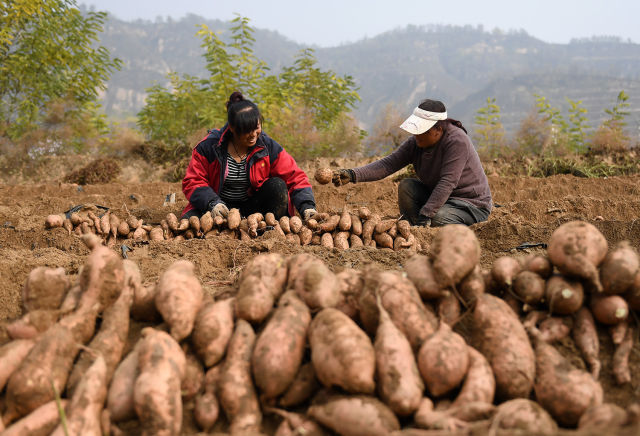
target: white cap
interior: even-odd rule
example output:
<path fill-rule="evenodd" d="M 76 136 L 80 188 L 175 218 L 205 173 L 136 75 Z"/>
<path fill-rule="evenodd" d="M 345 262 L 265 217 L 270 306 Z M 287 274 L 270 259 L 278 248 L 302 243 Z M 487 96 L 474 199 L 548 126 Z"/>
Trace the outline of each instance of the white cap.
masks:
<path fill-rule="evenodd" d="M 447 112 L 430 112 L 416 107 L 413 111 L 412 115 L 407 118 L 400 126 L 400 128 L 414 135 L 418 135 L 427 131 L 436 124 L 437 121 L 447 119 Z"/>

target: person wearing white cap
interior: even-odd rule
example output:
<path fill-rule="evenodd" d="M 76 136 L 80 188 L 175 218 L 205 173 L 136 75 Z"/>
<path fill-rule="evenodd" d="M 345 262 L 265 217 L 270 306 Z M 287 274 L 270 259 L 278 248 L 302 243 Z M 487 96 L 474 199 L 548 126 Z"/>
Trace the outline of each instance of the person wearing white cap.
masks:
<path fill-rule="evenodd" d="M 422 101 L 400 127 L 412 135 L 388 156 L 364 166 L 351 169 L 341 169 L 333 171 L 332 180 L 335 186 L 340 186 L 349 183 L 373 181 L 382 179 L 413 163 L 417 178 L 405 178 L 398 184 L 398 203 L 400 212 L 412 225 L 433 226 L 440 226 L 448 224 L 463 224 L 468 225 L 487 220 L 492 208 L 492 198 L 489 184 L 479 157 L 465 129 L 459 121 L 449 118 L 444 104 L 440 101 L 427 99 Z"/>

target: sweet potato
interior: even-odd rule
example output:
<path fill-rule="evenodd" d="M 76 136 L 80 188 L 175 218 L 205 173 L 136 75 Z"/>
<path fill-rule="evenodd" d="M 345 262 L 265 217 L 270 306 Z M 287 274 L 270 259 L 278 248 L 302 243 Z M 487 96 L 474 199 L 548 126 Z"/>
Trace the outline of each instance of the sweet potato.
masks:
<path fill-rule="evenodd" d="M 593 316 L 588 308 L 582 307 L 574 314 L 574 321 L 572 329 L 572 336 L 577 347 L 580 351 L 589 368 L 594 379 L 598 380 L 601 367 L 601 363 L 599 359 L 599 340 Z"/>
<path fill-rule="evenodd" d="M 634 345 L 635 333 L 635 329 L 630 325 L 621 343 L 616 346 L 612 361 L 612 369 L 616 382 L 620 385 L 632 382 L 631 381 L 631 374 L 629 366 L 629 357 Z"/>
<path fill-rule="evenodd" d="M 338 386 L 351 393 L 364 393 L 371 394 L 374 390 L 375 352 L 370 339 L 353 320 L 337 309 L 325 308 L 316 315 L 311 323 L 309 330 L 309 342 L 311 349 L 311 358 L 318 380 L 327 387 Z"/>
<path fill-rule="evenodd" d="M 417 357 L 419 370 L 428 390 L 433 397 L 440 397 L 458 387 L 466 375 L 469 363 L 469 358 L 467 346 L 463 338 L 452 330 L 447 323 L 441 321 L 438 330 L 423 343 L 419 350 Z"/>
<path fill-rule="evenodd" d="M 223 357 L 227 346 L 233 332 L 235 300 L 235 298 L 229 298 L 227 299 L 214 302 L 209 302 L 203 305 L 196 317 L 193 330 L 191 334 L 191 341 L 197 353 L 207 368 L 216 365 Z"/>
<path fill-rule="evenodd" d="M 333 237 L 331 233 L 323 233 L 321 237 L 320 245 L 323 247 L 331 249 L 332 248 L 334 248 L 334 241 Z"/>
<path fill-rule="evenodd" d="M 39 309 L 28 312 L 20 318 L 6 324 L 5 328 L 10 338 L 14 340 L 19 339 L 34 339 L 41 333 L 47 330 L 52 325 L 56 323 L 63 314 L 62 310 L 46 310 Z"/>
<path fill-rule="evenodd" d="M 452 327 L 460 320 L 462 308 L 461 307 L 460 301 L 456 295 L 452 293 L 449 294 L 440 298 L 435 302 L 438 318 Z"/>
<path fill-rule="evenodd" d="M 537 401 L 562 425 L 566 426 L 575 427 L 583 413 L 590 407 L 603 403 L 603 391 L 601 385 L 588 373 L 575 367 L 552 346 L 540 338 L 538 329 L 533 328 L 529 330 L 534 339 L 536 360 L 536 377 L 534 388 Z"/>
<path fill-rule="evenodd" d="M 337 227 L 339 223 L 340 219 L 340 215 L 331 215 L 326 221 L 322 222 L 320 222 L 318 227 L 319 227 L 320 232 L 324 233 L 329 232 L 333 232 Z"/>
<path fill-rule="evenodd" d="M 547 251 L 550 261 L 564 274 L 584 279 L 598 292 L 603 291 L 597 268 L 605 258 L 608 250 L 608 245 L 606 239 L 596 227 L 589 223 L 582 221 L 572 221 L 561 225 L 553 232 L 548 242 Z"/>
<path fill-rule="evenodd" d="M 352 224 L 352 220 L 350 212 L 348 210 L 347 206 L 345 205 L 341 214 L 340 217 L 338 224 L 338 229 L 343 232 L 347 232 L 351 230 Z"/>
<path fill-rule="evenodd" d="M 41 266 L 33 269 L 28 274 L 22 293 L 22 305 L 26 311 L 33 311 L 39 309 L 58 309 L 70 287 L 70 282 L 65 273 L 64 268 L 52 268 Z"/>
<path fill-rule="evenodd" d="M 556 435 L 558 431 L 558 427 L 556 423 L 546 410 L 537 403 L 528 399 L 520 398 L 507 401 L 499 405 L 492 420 L 491 428 L 505 431 L 507 435 L 511 432 L 515 434 L 532 434 L 543 436 L 549 436 Z"/>
<path fill-rule="evenodd" d="M 7 408 L 4 420 L 6 424 L 31 412 L 46 403 L 54 399 L 54 387 L 59 392 L 63 392 L 74 361 L 79 351 L 80 345 L 86 343 L 93 335 L 99 305 L 93 307 L 81 309 L 63 318 L 41 335 L 33 347 L 10 377 L 6 387 L 6 402 Z"/>
<path fill-rule="evenodd" d="M 387 233 L 376 233 L 373 235 L 373 239 L 375 240 L 377 247 L 393 249 L 393 238 Z"/>
<path fill-rule="evenodd" d="M 17 421 L 0 433 L 4 436 L 19 436 L 28 435 L 32 436 L 49 435 L 57 427 L 60 420 L 60 412 L 57 400 L 52 400 L 35 409 L 28 415 Z M 60 407 L 64 410 L 69 402 L 65 399 L 60 399 Z M 0 422 L 0 430 L 2 425 Z"/>
<path fill-rule="evenodd" d="M 181 381 L 184 376 L 186 362 L 184 354 L 178 343 L 172 336 L 162 331 L 147 327 L 142 330 L 138 354 L 138 366 L 139 374 L 135 380 L 133 396 L 135 410 L 140 422 L 142 430 L 142 435 L 169 434 L 179 434 L 181 429 L 183 409 L 180 388 Z"/>
<path fill-rule="evenodd" d="M 308 409 L 307 414 L 320 423 L 341 435 L 348 436 L 366 435 L 375 436 L 389 435 L 392 431 L 399 430 L 400 426 L 398 420 L 392 411 L 375 397 L 360 395 L 345 396 L 341 395 L 332 395 L 325 398 L 319 399 Z"/>
<path fill-rule="evenodd" d="M 353 235 L 360 236 L 362 235 L 362 222 L 358 216 L 353 214 L 351 216 L 351 232 Z"/>
<path fill-rule="evenodd" d="M 548 317 L 539 324 L 538 328 L 540 331 L 541 339 L 549 343 L 560 341 L 569 335 L 571 331 L 572 321 L 571 317 Z"/>
<path fill-rule="evenodd" d="M 430 260 L 427 256 L 419 254 L 414 254 L 404 262 L 403 268 L 409 279 L 414 284 L 422 299 L 436 299 L 448 294 L 446 290 L 441 288 L 436 281 L 432 265 Z"/>
<path fill-rule="evenodd" d="M 313 256 L 298 274 L 301 275 L 295 280 L 295 284 L 293 288 L 311 310 L 329 307 L 335 307 L 341 302 L 342 298 L 338 281 L 335 274 L 328 268 L 324 262 Z"/>
<path fill-rule="evenodd" d="M 290 407 L 297 406 L 306 401 L 315 393 L 319 385 L 311 362 L 308 362 L 301 365 L 293 381 L 279 399 L 278 404 L 283 407 Z"/>
<path fill-rule="evenodd" d="M 211 230 L 212 229 L 214 224 L 213 217 L 210 211 L 206 211 L 200 218 L 199 224 L 199 228 L 201 233 L 204 234 Z"/>
<path fill-rule="evenodd" d="M 344 250 L 349 248 L 349 238 L 350 232 L 341 231 L 335 233 L 333 240 L 334 247 L 340 250 Z"/>
<path fill-rule="evenodd" d="M 419 407 L 414 416 L 414 422 L 418 427 L 435 431 L 441 430 L 447 434 L 451 432 L 455 433 L 468 427 L 466 423 L 459 419 L 450 416 L 447 410 L 436 410 L 431 399 L 425 396 L 421 401 Z"/>
<path fill-rule="evenodd" d="M 365 245 L 372 240 L 376 225 L 377 225 L 380 220 L 379 216 L 374 214 L 365 219 L 365 218 L 360 217 L 365 220 L 363 224 L 362 231 L 362 238 Z"/>
<path fill-rule="evenodd" d="M 364 284 L 364 279 L 361 271 L 351 268 L 347 268 L 335 274 L 338 281 L 338 287 L 340 295 L 340 300 L 335 307 L 340 310 L 352 319 L 356 319 L 358 312 L 358 300 Z"/>
<path fill-rule="evenodd" d="M 287 279 L 288 266 L 283 256 L 277 253 L 269 253 L 256 256 L 246 264 L 240 274 L 238 282 L 238 292 L 236 298 L 236 316 L 251 322 L 260 322 L 265 319 L 273 307 L 274 303 L 283 292 Z"/>
<path fill-rule="evenodd" d="M 286 240 L 294 245 L 299 246 L 301 245 L 301 240 L 299 235 L 294 233 L 289 233 L 285 235 L 285 238 Z"/>
<path fill-rule="evenodd" d="M 263 218 L 262 214 L 258 212 L 255 212 L 247 217 L 248 231 L 249 237 L 253 238 L 257 237 L 257 231 L 259 223 Z"/>
<path fill-rule="evenodd" d="M 461 388 L 453 403 L 451 404 L 451 408 L 459 407 L 466 404 L 477 403 L 493 403 L 496 386 L 494 374 L 486 358 L 478 351 L 471 346 L 467 346 L 469 362 L 469 366 Z"/>
<path fill-rule="evenodd" d="M 494 281 L 502 290 L 507 289 L 511 287 L 516 275 L 523 269 L 520 263 L 516 258 L 509 256 L 500 256 L 492 263 L 491 271 Z"/>
<path fill-rule="evenodd" d="M 549 308 L 549 312 L 553 314 L 568 315 L 576 312 L 582 306 L 584 299 L 584 291 L 581 282 L 571 279 L 560 274 L 554 274 L 546 281 L 545 294 L 545 300 Z"/>
<path fill-rule="evenodd" d="M 303 225 L 302 221 L 299 216 L 294 216 L 289 218 L 289 224 L 291 232 L 297 234 L 301 229 Z"/>
<path fill-rule="evenodd" d="M 471 272 L 480 259 L 480 246 L 477 238 L 474 232 L 465 225 L 458 224 L 442 226 L 436 234 L 433 239 L 429 255 L 432 262 L 436 280 L 442 288 L 452 287 L 459 283 L 461 279 Z"/>
<path fill-rule="evenodd" d="M 0 391 L 1 393 L 7 381 L 28 354 L 35 344 L 35 340 L 17 339 L 0 346 Z"/>
<path fill-rule="evenodd" d="M 379 313 L 376 302 L 376 294 L 379 293 L 384 307 L 389 313 L 394 323 L 405 335 L 411 344 L 413 349 L 417 351 L 424 341 L 436 331 L 437 321 L 435 314 L 422 302 L 418 293 L 410 280 L 397 271 L 366 271 L 364 285 L 358 302 L 360 319 L 366 331 L 373 335 L 376 331 L 379 318 Z"/>
<path fill-rule="evenodd" d="M 519 319 L 503 300 L 489 294 L 483 294 L 477 300 L 472 316 L 472 338 L 473 346 L 481 352 L 487 359 L 493 370 L 496 380 L 496 394 L 499 398 L 506 399 L 521 397 L 528 397 L 533 385 L 535 373 L 535 360 L 533 350 L 528 337 Z"/>
<path fill-rule="evenodd" d="M 185 342 L 182 347 L 185 357 L 185 369 L 183 378 L 181 382 L 181 393 L 183 401 L 186 402 L 195 398 L 197 394 L 201 391 L 204 385 L 205 373 L 203 366 L 199 358 L 194 353 L 192 349 Z"/>
<path fill-rule="evenodd" d="M 174 213 L 168 213 L 165 217 L 165 219 L 171 231 L 176 232 L 178 231 L 179 223 L 179 221 L 177 217 Z"/>
<path fill-rule="evenodd" d="M 266 398 L 275 398 L 284 392 L 294 380 L 302 362 L 305 349 L 307 332 L 311 319 L 311 315 L 308 307 L 297 295 L 294 291 L 288 291 L 281 296 L 278 302 L 278 306 L 258 336 L 252 356 L 251 367 L 256 385 Z"/>
<path fill-rule="evenodd" d="M 45 219 L 45 228 L 48 229 L 62 227 L 65 218 L 63 214 L 49 214 Z"/>
<path fill-rule="evenodd" d="M 195 265 L 187 260 L 178 260 L 173 263 L 160 276 L 156 285 L 155 296 L 156 306 L 163 319 L 170 327 L 171 335 L 178 341 L 187 337 L 192 331 L 196 316 L 202 304 L 203 298 L 203 291 L 199 280 L 195 273 Z"/>
<path fill-rule="evenodd" d="M 101 304 L 101 310 L 111 305 L 118 298 L 124 285 L 125 272 L 122 258 L 112 250 L 102 245 L 99 245 L 92 249 L 87 258 L 80 274 L 79 281 L 80 286 L 83 290 L 83 294 L 79 305 L 92 306 L 96 300 Z"/>
<path fill-rule="evenodd" d="M 195 400 L 193 412 L 195 422 L 201 430 L 208 433 L 216 423 L 219 415 L 219 402 L 214 392 L 206 391 L 197 396 Z"/>
<path fill-rule="evenodd" d="M 102 322 L 98 331 L 88 345 L 88 349 L 81 352 L 67 381 L 67 392 L 69 396 L 73 396 L 77 385 L 83 378 L 91 366 L 95 364 L 96 354 L 103 360 L 105 383 L 109 382 L 117 366 L 121 359 L 128 335 L 130 318 L 129 312 L 133 297 L 133 288 L 125 286 L 116 302 L 105 310 L 102 316 Z"/>
<path fill-rule="evenodd" d="M 315 436 L 323 436 L 327 435 L 326 431 L 314 420 L 301 414 L 295 413 L 280 409 L 270 407 L 266 409 L 267 412 L 277 414 L 283 418 L 274 435 L 275 436 L 292 436 L 296 435 Z"/>
<path fill-rule="evenodd" d="M 315 172 L 314 177 L 317 182 L 324 185 L 324 184 L 328 184 L 332 179 L 332 170 L 329 168 L 324 167 L 322 168 L 318 168 Z"/>
<path fill-rule="evenodd" d="M 100 218 L 100 226 L 101 232 L 105 237 L 109 235 L 110 233 L 110 219 L 111 211 L 108 210 L 107 212 L 103 214 Z"/>
<path fill-rule="evenodd" d="M 619 345 L 623 341 L 629 327 L 629 322 L 626 320 L 613 325 L 609 326 L 608 330 L 614 345 Z"/>
<path fill-rule="evenodd" d="M 588 408 L 582 415 L 578 423 L 578 429 L 584 430 L 590 432 L 598 431 L 605 433 L 616 431 L 627 424 L 627 413 L 624 409 L 617 405 L 612 403 L 603 403 Z"/>
<path fill-rule="evenodd" d="M 613 325 L 618 323 L 627 319 L 629 314 L 629 309 L 625 300 L 620 295 L 598 295 L 592 294 L 590 301 L 590 308 L 595 319 L 599 322 L 606 325 Z"/>
<path fill-rule="evenodd" d="M 280 226 L 285 234 L 291 233 L 290 223 L 290 219 L 289 217 L 285 215 L 280 218 L 279 222 Z"/>
<path fill-rule="evenodd" d="M 630 289 L 634 282 L 635 277 L 640 267 L 640 260 L 637 251 L 625 240 L 617 244 L 605 257 L 599 269 L 600 279 L 603 289 L 606 294 L 621 294 Z"/>
<path fill-rule="evenodd" d="M 484 294 L 485 290 L 485 281 L 482 269 L 480 265 L 476 265 L 472 271 L 461 280 L 457 288 L 459 294 L 462 302 L 468 307 L 474 304 L 474 303 L 480 295 Z"/>
<path fill-rule="evenodd" d="M 64 436 L 68 434 L 75 434 L 98 435 L 102 433 L 101 426 L 101 414 L 107 394 L 107 387 L 108 381 L 107 366 L 102 355 L 98 354 L 94 361 L 88 368 L 79 381 L 77 388 L 71 397 L 66 412 L 66 428 L 59 425 L 52 434 L 54 436 Z"/>
<path fill-rule="evenodd" d="M 349 241 L 348 242 L 350 247 L 354 248 L 357 247 L 363 247 L 364 245 L 362 239 L 357 235 L 352 233 L 349 237 Z"/>
<path fill-rule="evenodd" d="M 113 375 L 108 391 L 106 403 L 106 407 L 110 414 L 110 417 L 113 422 L 127 421 L 133 419 L 136 415 L 134 404 L 134 388 L 135 382 L 139 374 L 138 365 L 138 352 L 140 341 L 137 344 L 118 365 Z"/>
<path fill-rule="evenodd" d="M 418 408 L 424 390 L 424 386 L 411 345 L 404 334 L 396 327 L 378 297 L 378 308 L 380 317 L 375 337 L 374 346 L 376 362 L 376 370 L 377 388 L 382 401 L 395 413 L 400 416 L 406 416 L 411 414 Z"/>
<path fill-rule="evenodd" d="M 251 359 L 256 339 L 255 334 L 251 326 L 247 321 L 240 319 L 236 322 L 235 329 L 228 346 L 227 355 L 222 365 L 220 376 L 217 386 L 217 394 L 221 405 L 230 424 L 230 434 L 243 432 L 250 434 L 259 432 L 262 419 L 262 415 L 257 396 L 252 380 L 251 367 Z"/>
<path fill-rule="evenodd" d="M 628 291 L 623 295 L 628 304 L 630 309 L 633 310 L 640 311 L 640 271 L 638 271 L 634 277 L 634 281 L 632 285 Z"/>
<path fill-rule="evenodd" d="M 538 274 L 528 270 L 522 270 L 515 275 L 512 288 L 515 295 L 524 303 L 530 305 L 536 305 L 541 302 L 545 296 L 546 284 L 544 279 Z"/>
<path fill-rule="evenodd" d="M 227 218 L 227 225 L 230 230 L 234 230 L 238 228 L 240 226 L 241 218 L 240 212 L 239 209 L 235 208 L 231 208 L 229 211 Z"/>
<path fill-rule="evenodd" d="M 125 221 L 121 221 L 118 226 L 117 229 L 117 234 L 120 236 L 125 236 L 125 237 L 129 234 L 131 230 L 128 223 Z"/>
<path fill-rule="evenodd" d="M 549 259 L 546 255 L 538 254 L 529 254 L 523 259 L 522 264 L 522 269 L 528 271 L 536 273 L 544 279 L 548 279 L 551 275 L 553 271 L 553 266 Z"/>

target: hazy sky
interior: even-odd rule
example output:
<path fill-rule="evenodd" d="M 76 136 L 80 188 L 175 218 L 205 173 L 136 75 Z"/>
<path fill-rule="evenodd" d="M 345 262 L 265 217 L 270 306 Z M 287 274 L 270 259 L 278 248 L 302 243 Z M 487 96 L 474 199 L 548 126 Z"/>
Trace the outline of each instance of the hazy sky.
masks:
<path fill-rule="evenodd" d="M 106 11 L 121 19 L 129 21 L 139 18 L 151 20 L 168 16 L 178 19 L 191 12 L 209 19 L 231 20 L 237 13 L 249 19 L 251 27 L 274 30 L 300 44 L 326 47 L 352 42 L 411 24 L 420 25 L 424 24 L 483 25 L 486 31 L 498 28 L 504 31 L 524 29 L 527 33 L 546 42 L 567 43 L 572 38 L 596 36 L 617 36 L 640 44 L 640 0 L 540 0 L 534 1 L 512 0 L 467 0 L 461 1 L 401 0 L 151 0 L 78 0 L 78 4 L 94 6 L 96 10 Z"/>

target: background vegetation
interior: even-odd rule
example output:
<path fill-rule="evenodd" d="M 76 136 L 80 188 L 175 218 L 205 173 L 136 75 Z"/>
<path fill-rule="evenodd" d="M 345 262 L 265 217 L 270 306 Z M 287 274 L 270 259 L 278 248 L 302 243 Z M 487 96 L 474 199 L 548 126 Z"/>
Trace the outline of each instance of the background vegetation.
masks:
<path fill-rule="evenodd" d="M 361 100 L 360 89 L 352 76 L 320 68 L 314 49 L 304 48 L 297 51 L 290 64 L 271 65 L 257 56 L 255 32 L 248 19 L 240 16 L 229 23 L 225 39 L 202 23 L 193 39 L 199 39 L 206 74 L 202 77 L 179 71 L 171 71 L 163 82 L 148 85 L 143 107 L 134 117 L 135 127 L 119 124 L 106 117 L 98 102 L 112 74 L 117 74 L 123 63 L 99 43 L 106 17 L 105 13 L 80 11 L 73 0 L 13 0 L 0 3 L 0 167 L 6 180 L 41 176 L 46 161 L 52 157 L 99 154 L 101 167 L 107 166 L 112 177 L 118 166 L 105 161 L 137 158 L 162 168 L 164 178 L 176 181 L 181 179 L 192 148 L 210 127 L 222 127 L 226 118 L 224 102 L 237 89 L 259 105 L 265 117 L 265 130 L 299 160 L 323 156 L 369 156 L 387 154 L 407 137 L 398 127 L 406 115 L 406 109 L 390 102 L 373 109 L 377 114 L 368 131 L 362 130 L 353 114 Z M 629 136 L 630 96 L 622 90 L 610 97 L 611 104 L 594 117 L 582 100 L 565 97 L 560 103 L 537 93 L 535 104 L 511 134 L 504 126 L 504 112 L 499 96 L 488 97 L 475 111 L 472 126 L 467 126 L 488 171 L 541 177 L 561 173 L 592 177 L 638 172 L 637 141 Z M 463 61 L 454 55 L 448 62 L 454 62 L 462 75 L 465 70 Z M 88 174 L 92 167 L 84 167 L 72 174 Z M 467 37 L 481 34 L 468 28 Z M 594 118 L 601 120 L 597 125 L 589 125 Z M 498 165 L 506 160 L 514 165 Z"/>

